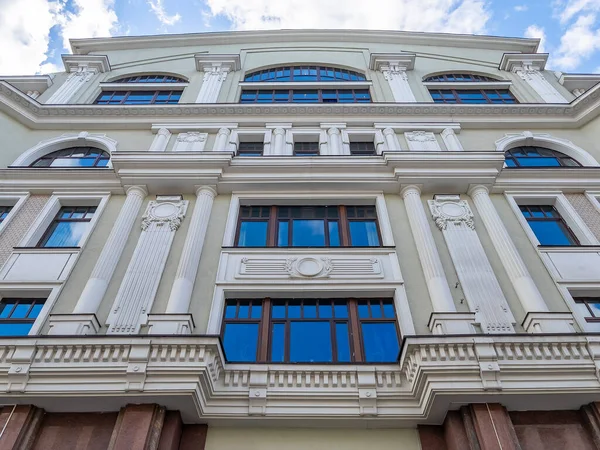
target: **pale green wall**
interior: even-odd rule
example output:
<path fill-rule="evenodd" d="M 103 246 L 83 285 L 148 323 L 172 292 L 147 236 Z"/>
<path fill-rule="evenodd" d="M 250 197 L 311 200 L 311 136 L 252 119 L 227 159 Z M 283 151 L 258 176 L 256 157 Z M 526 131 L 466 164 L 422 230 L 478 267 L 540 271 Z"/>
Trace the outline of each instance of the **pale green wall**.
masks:
<path fill-rule="evenodd" d="M 421 450 L 419 435 L 416 429 L 391 429 L 387 430 L 349 429 L 313 429 L 271 428 L 242 428 L 208 427 L 205 450 L 309 450 L 363 450 L 369 448 L 375 448 L 379 450 Z"/>

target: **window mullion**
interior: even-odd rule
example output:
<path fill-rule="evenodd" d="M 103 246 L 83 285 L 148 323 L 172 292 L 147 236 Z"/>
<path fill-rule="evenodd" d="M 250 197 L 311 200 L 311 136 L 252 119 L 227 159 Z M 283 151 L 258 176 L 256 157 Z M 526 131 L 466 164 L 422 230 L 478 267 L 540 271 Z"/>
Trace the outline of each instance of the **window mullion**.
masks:
<path fill-rule="evenodd" d="M 348 222 L 346 206 L 341 205 L 338 206 L 339 214 L 339 228 L 341 236 L 341 247 L 350 247 L 349 226 L 349 222 Z"/>
<path fill-rule="evenodd" d="M 267 247 L 276 247 L 278 243 L 277 240 L 277 233 L 278 229 L 277 218 L 277 214 L 278 206 L 271 206 L 270 210 L 267 235 L 268 236 L 267 243 Z"/>
<path fill-rule="evenodd" d="M 259 349 L 258 362 L 269 362 L 269 354 L 271 322 L 271 299 L 272 298 L 268 297 L 263 300 L 262 304 L 262 308 L 261 321 L 259 333 Z"/>
<path fill-rule="evenodd" d="M 351 339 L 352 346 L 353 362 L 363 362 L 364 360 L 362 349 L 360 334 L 360 324 L 358 318 L 357 304 L 357 300 L 353 298 L 354 299 L 349 299 L 347 303 L 348 307 L 348 314 L 349 318 L 348 322 Z"/>

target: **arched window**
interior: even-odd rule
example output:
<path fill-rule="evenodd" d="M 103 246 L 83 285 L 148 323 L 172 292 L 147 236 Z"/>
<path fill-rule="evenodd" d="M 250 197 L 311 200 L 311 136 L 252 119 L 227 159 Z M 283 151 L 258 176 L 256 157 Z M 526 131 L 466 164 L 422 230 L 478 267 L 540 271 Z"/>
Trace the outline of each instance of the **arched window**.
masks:
<path fill-rule="evenodd" d="M 187 83 L 187 80 L 183 79 L 179 77 L 166 75 L 141 75 L 129 76 L 110 81 L 112 83 Z"/>
<path fill-rule="evenodd" d="M 511 149 L 505 152 L 506 163 L 507 167 L 581 167 L 581 164 L 574 159 L 564 154 L 557 151 L 542 147 L 534 146 L 519 146 Z"/>
<path fill-rule="evenodd" d="M 30 167 L 42 167 L 65 168 L 71 167 L 94 168 L 100 168 L 107 167 L 110 157 L 106 151 L 93 147 L 72 147 L 55 151 L 41 157 L 31 164 Z"/>
<path fill-rule="evenodd" d="M 366 81 L 366 77 L 360 73 L 344 69 L 321 66 L 289 66 L 281 67 L 271 68 L 253 72 L 246 75 L 244 79 L 245 82 L 279 82 L 318 81 L 322 82 L 333 81 L 339 82 L 350 81 Z"/>
<path fill-rule="evenodd" d="M 435 75 L 427 77 L 422 81 L 426 82 L 493 82 L 502 81 L 491 77 L 481 75 L 460 73 L 450 73 L 446 74 Z"/>

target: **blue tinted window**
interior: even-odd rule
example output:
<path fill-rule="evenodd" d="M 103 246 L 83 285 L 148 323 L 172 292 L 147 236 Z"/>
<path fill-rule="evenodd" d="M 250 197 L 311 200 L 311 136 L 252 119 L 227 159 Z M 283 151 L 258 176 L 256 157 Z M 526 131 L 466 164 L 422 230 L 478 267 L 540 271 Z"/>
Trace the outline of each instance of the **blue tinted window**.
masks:
<path fill-rule="evenodd" d="M 361 326 L 362 328 L 363 345 L 365 354 L 365 361 L 370 363 L 377 362 L 396 362 L 399 352 L 399 342 L 395 323 L 379 322 L 363 322 Z"/>
<path fill-rule="evenodd" d="M 337 358 L 338 362 L 351 362 L 351 356 L 349 340 L 348 324 L 345 322 L 340 323 L 336 323 L 336 332 L 337 354 Z"/>
<path fill-rule="evenodd" d="M 339 247 L 340 245 L 339 226 L 338 222 L 334 221 L 329 221 L 331 222 L 328 222 L 330 246 L 333 247 Z"/>
<path fill-rule="evenodd" d="M 285 358 L 285 324 L 273 324 L 272 330 L 271 341 L 271 362 L 284 362 Z"/>
<path fill-rule="evenodd" d="M 244 247 L 264 247 L 267 243 L 267 232 L 268 222 L 264 221 L 244 221 L 240 224 L 240 228 L 237 246 Z"/>
<path fill-rule="evenodd" d="M 224 330 L 223 343 L 227 360 L 235 362 L 251 362 L 256 361 L 259 324 L 255 323 L 227 323 Z"/>
<path fill-rule="evenodd" d="M 38 247 L 77 247 L 87 231 L 90 222 L 96 209 L 95 207 L 63 207 L 58 213 L 47 231 L 38 244 Z"/>
<path fill-rule="evenodd" d="M 376 222 L 366 221 L 350 221 L 349 226 L 352 246 L 379 246 L 380 244 Z"/>
<path fill-rule="evenodd" d="M 557 167 L 561 166 L 568 167 L 579 167 L 580 165 L 576 160 L 560 152 L 541 147 L 531 146 L 524 146 L 511 149 L 505 152 L 506 164 L 509 167 Z"/>
<path fill-rule="evenodd" d="M 135 76 L 130 76 L 121 78 L 111 81 L 111 83 L 186 83 L 186 80 L 178 77 L 165 75 L 137 75 Z"/>
<path fill-rule="evenodd" d="M 434 102 L 437 103 L 452 103 L 475 104 L 484 104 L 497 103 L 512 104 L 517 103 L 515 97 L 511 94 L 509 90 L 495 90 L 491 89 L 473 90 L 464 89 L 456 90 L 448 90 L 430 89 L 430 93 Z"/>
<path fill-rule="evenodd" d="M 280 221 L 279 223 L 278 236 L 278 246 L 283 247 L 288 246 L 289 228 L 289 222 L 285 221 Z"/>
<path fill-rule="evenodd" d="M 302 322 L 292 322 L 290 326 L 290 362 L 332 362 L 331 328 L 329 322 L 318 322 L 304 321 Z"/>
<path fill-rule="evenodd" d="M 179 102 L 182 92 L 183 91 L 105 91 L 96 99 L 95 103 L 102 105 L 110 105 L 119 104 L 136 105 L 159 104 L 175 104 Z"/>
<path fill-rule="evenodd" d="M 276 81 L 280 82 L 295 81 L 366 81 L 365 75 L 349 70 L 329 67 L 309 66 L 298 66 L 296 67 L 280 67 L 272 68 L 250 73 L 244 77 L 244 81 L 249 82 L 269 82 Z"/>
<path fill-rule="evenodd" d="M 21 335 L 27 335 L 31 329 L 43 306 L 45 299 L 17 299 L 5 298 L 0 301 L 0 336 Z"/>
<path fill-rule="evenodd" d="M 292 235 L 292 246 L 298 246 L 321 247 L 325 246 L 325 237 L 324 220 L 294 220 L 292 223 L 293 228 Z"/>
<path fill-rule="evenodd" d="M 335 103 L 342 102 L 346 103 L 367 102 L 371 102 L 370 94 L 368 89 L 359 90 L 351 89 L 322 89 L 315 90 L 297 89 L 295 90 L 259 90 L 243 91 L 240 99 L 240 103 L 263 103 L 284 102 L 307 103 Z"/>
<path fill-rule="evenodd" d="M 31 167 L 106 167 L 109 160 L 109 153 L 92 147 L 73 147 L 49 153 L 41 157 L 31 164 Z"/>
<path fill-rule="evenodd" d="M 32 327 L 34 323 L 6 323 L 0 322 L 0 336 L 24 336 L 28 334 Z"/>
<path fill-rule="evenodd" d="M 564 227 L 560 222 L 554 221 L 531 221 L 530 225 L 541 245 L 573 245 L 573 243 Z"/>

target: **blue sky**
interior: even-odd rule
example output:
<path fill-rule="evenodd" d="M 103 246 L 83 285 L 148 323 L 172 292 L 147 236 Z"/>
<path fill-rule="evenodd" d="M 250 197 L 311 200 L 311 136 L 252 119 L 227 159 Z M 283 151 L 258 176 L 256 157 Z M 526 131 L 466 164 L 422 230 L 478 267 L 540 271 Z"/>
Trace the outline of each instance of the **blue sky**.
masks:
<path fill-rule="evenodd" d="M 542 38 L 542 50 L 551 53 L 549 68 L 572 73 L 600 73 L 600 0 L 367 0 L 207 0 L 0 0 L 0 39 L 3 43 L 3 50 L 0 54 L 0 74 L 21 74 L 44 73 L 62 70 L 60 55 L 69 52 L 68 38 L 133 35 L 278 28 L 357 28 L 447 32 Z"/>

